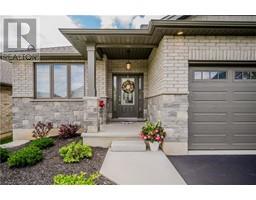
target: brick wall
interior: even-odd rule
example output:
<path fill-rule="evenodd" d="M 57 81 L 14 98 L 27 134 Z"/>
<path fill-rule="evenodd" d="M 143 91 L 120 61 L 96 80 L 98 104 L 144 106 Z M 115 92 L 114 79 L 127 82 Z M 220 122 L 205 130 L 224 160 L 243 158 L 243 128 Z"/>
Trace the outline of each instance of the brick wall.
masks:
<path fill-rule="evenodd" d="M 33 97 L 34 95 L 34 88 L 33 69 L 33 63 L 31 62 L 16 62 L 14 63 L 13 64 L 13 97 Z"/>
<path fill-rule="evenodd" d="M 0 107 L 1 111 L 0 122 L 0 134 L 6 133 L 12 131 L 12 96 L 11 98 L 12 92 L 12 87 L 8 86 L 0 86 Z"/>
<path fill-rule="evenodd" d="M 164 40 L 162 40 L 159 45 L 158 48 L 153 49 L 149 58 L 148 75 L 148 96 L 152 96 L 160 94 L 163 92 L 164 83 L 163 83 L 165 75 L 163 67 L 164 67 L 164 59 L 167 49 L 167 48 L 166 44 Z"/>

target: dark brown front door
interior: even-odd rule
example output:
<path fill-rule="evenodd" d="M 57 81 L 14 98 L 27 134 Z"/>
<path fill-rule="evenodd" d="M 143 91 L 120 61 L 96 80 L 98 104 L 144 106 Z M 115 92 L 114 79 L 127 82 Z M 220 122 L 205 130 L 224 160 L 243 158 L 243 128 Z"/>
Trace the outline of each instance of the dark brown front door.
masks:
<path fill-rule="evenodd" d="M 121 75 L 114 75 L 113 78 L 113 117 L 121 118 L 123 117 L 136 118 L 143 117 L 143 77 L 142 75 L 130 74 L 123 74 Z"/>

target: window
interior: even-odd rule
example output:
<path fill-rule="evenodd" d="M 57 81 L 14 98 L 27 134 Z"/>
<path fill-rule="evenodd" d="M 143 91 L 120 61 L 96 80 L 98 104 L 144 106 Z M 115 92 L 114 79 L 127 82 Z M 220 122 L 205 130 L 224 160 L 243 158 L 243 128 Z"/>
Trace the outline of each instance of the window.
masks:
<path fill-rule="evenodd" d="M 84 65 L 79 63 L 75 64 L 68 64 L 57 63 L 53 64 L 36 64 L 35 68 L 36 90 L 36 97 L 39 98 L 82 98 L 84 95 Z"/>
<path fill-rule="evenodd" d="M 202 78 L 202 72 L 194 72 L 194 79 L 197 80 L 201 80 Z"/>
<path fill-rule="evenodd" d="M 36 86 L 37 90 L 36 92 L 36 96 L 39 97 L 45 98 L 50 97 L 50 65 L 46 64 L 39 64 L 37 65 L 36 74 Z"/>
<path fill-rule="evenodd" d="M 80 64 L 72 64 L 71 67 L 71 97 L 83 97 L 84 95 L 84 65 Z"/>
<path fill-rule="evenodd" d="M 67 65 L 63 64 L 54 64 L 54 91 L 54 97 L 58 97 L 62 98 L 67 97 Z"/>
<path fill-rule="evenodd" d="M 256 72 L 245 71 L 241 72 L 242 71 L 236 71 L 235 73 L 235 77 L 233 77 L 237 80 L 256 80 Z"/>
<path fill-rule="evenodd" d="M 226 79 L 226 72 L 224 71 L 195 71 L 194 74 L 194 80 L 217 80 Z"/>

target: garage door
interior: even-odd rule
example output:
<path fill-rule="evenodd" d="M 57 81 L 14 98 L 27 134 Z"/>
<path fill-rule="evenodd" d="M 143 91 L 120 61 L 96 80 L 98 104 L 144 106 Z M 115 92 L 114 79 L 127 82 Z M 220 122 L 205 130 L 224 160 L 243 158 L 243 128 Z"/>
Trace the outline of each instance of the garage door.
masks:
<path fill-rule="evenodd" d="M 189 80 L 189 149 L 193 150 L 198 149 L 231 149 L 256 149 L 256 67 L 207 67 L 190 67 Z"/>

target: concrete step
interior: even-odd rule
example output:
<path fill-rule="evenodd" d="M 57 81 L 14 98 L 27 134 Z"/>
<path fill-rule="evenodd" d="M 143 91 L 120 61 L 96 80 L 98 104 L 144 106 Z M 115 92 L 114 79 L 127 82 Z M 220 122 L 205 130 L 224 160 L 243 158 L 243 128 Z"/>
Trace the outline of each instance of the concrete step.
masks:
<path fill-rule="evenodd" d="M 111 147 L 111 151 L 118 152 L 141 152 L 146 151 L 146 145 L 144 141 L 112 141 Z"/>

